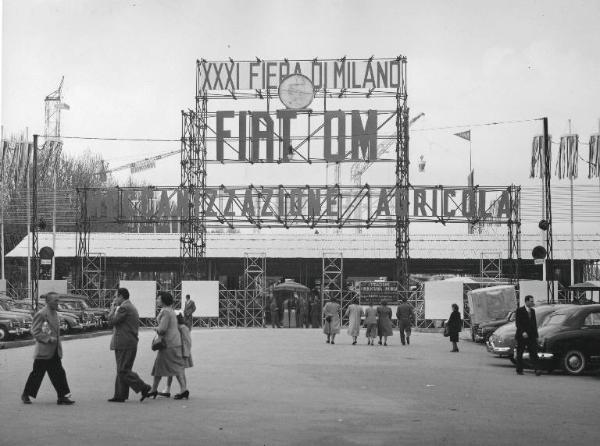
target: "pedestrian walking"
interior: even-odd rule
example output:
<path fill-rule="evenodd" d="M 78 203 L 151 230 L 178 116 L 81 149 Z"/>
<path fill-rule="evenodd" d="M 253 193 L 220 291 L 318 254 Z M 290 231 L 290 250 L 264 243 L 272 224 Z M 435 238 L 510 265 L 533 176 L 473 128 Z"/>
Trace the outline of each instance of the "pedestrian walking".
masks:
<path fill-rule="evenodd" d="M 298 297 L 298 305 L 299 323 L 298 327 L 301 328 L 306 327 L 304 328 L 309 328 L 309 305 L 307 296 L 303 295 Z"/>
<path fill-rule="evenodd" d="M 191 299 L 189 294 L 186 295 L 186 300 L 184 308 L 184 318 L 186 326 L 191 330 L 193 325 L 193 314 L 196 310 L 195 302 Z"/>
<path fill-rule="evenodd" d="M 175 394 L 174 399 L 178 400 L 183 398 L 188 399 L 189 395 L 189 391 L 187 387 L 187 379 L 185 373 L 185 368 L 189 368 L 193 367 L 193 360 L 191 354 L 191 344 L 192 344 L 190 331 L 185 322 L 184 316 L 181 314 L 177 314 L 177 321 L 182 343 L 182 355 L 184 364 L 180 378 L 180 382 L 185 383 L 179 394 Z M 171 389 L 173 378 L 174 377 L 170 376 L 167 379 L 167 384 L 165 389 L 163 392 L 159 392 L 158 395 L 169 398 L 171 395 Z"/>
<path fill-rule="evenodd" d="M 157 319 L 158 327 L 157 325 L 156 332 L 164 344 L 164 348 L 158 350 L 154 365 L 151 374 L 154 377 L 151 391 L 148 396 L 155 398 L 158 394 L 157 389 L 162 377 L 176 376 L 182 389 L 185 389 L 185 384 L 181 380 L 184 364 L 181 347 L 181 336 L 178 327 L 177 319 L 173 307 L 173 298 L 171 294 L 166 292 L 161 292 L 157 300 L 158 305 L 162 307 Z"/>
<path fill-rule="evenodd" d="M 315 296 L 313 296 L 311 306 L 311 324 L 312 328 L 317 328 L 321 327 L 321 307 L 319 299 Z"/>
<path fill-rule="evenodd" d="M 271 320 L 272 324 L 272 328 L 281 328 L 281 325 L 279 312 L 276 298 L 274 296 L 271 300 L 270 306 Z"/>
<path fill-rule="evenodd" d="M 375 345 L 374 342 L 377 335 L 378 320 L 376 308 L 373 307 L 373 303 L 371 301 L 368 306 L 365 310 L 365 319 L 364 323 L 366 327 L 366 335 L 368 339 L 368 345 Z"/>
<path fill-rule="evenodd" d="M 334 340 L 336 335 L 340 333 L 340 305 L 331 298 L 325 305 L 323 309 L 323 315 L 325 320 L 323 328 L 324 333 L 327 335 L 327 339 L 326 343 L 335 344 Z"/>
<path fill-rule="evenodd" d="M 383 346 L 387 346 L 387 339 L 389 336 L 393 336 L 392 315 L 392 310 L 387 305 L 387 301 L 382 301 L 380 306 L 377 307 L 378 323 L 378 327 L 379 345 L 383 344 L 382 343 L 382 338 L 384 338 Z"/>
<path fill-rule="evenodd" d="M 516 312 L 516 331 L 515 338 L 517 346 L 516 349 L 516 374 L 523 375 L 523 353 L 526 348 L 528 350 L 531 362 L 534 367 L 535 375 L 538 376 L 542 373 L 538 368 L 538 348 L 537 343 L 538 335 L 536 315 L 534 308 L 535 304 L 532 295 L 526 295 L 524 306 L 519 307 Z"/>
<path fill-rule="evenodd" d="M 457 344 L 459 340 L 459 334 L 462 329 L 462 321 L 461 316 L 458 305 L 454 303 L 451 307 L 452 311 L 449 318 L 447 322 L 449 336 L 450 342 L 452 342 L 453 347 L 451 352 L 459 352 Z"/>
<path fill-rule="evenodd" d="M 360 334 L 361 320 L 364 314 L 364 310 L 360 305 L 356 304 L 352 304 L 348 306 L 344 316 L 349 318 L 349 323 L 347 332 L 353 339 L 352 345 L 357 345 L 357 338 Z"/>
<path fill-rule="evenodd" d="M 411 304 L 407 303 L 407 299 L 404 295 L 401 299 L 401 303 L 398 305 L 396 313 L 400 335 L 402 345 L 410 344 L 411 326 L 414 321 L 414 310 Z"/>
<path fill-rule="evenodd" d="M 59 303 L 59 295 L 52 292 L 46 295 L 46 306 L 35 314 L 32 322 L 31 333 L 36 342 L 35 344 L 33 368 L 28 378 L 21 396 L 23 404 L 31 404 L 31 397 L 36 398 L 44 377 L 47 372 L 51 382 L 57 392 L 57 405 L 70 405 L 75 403 L 70 397 L 70 390 L 61 360 L 63 355 L 60 337 L 60 323 L 57 311 Z"/>
<path fill-rule="evenodd" d="M 110 344 L 110 350 L 114 350 L 115 355 L 117 375 L 116 376 L 113 397 L 107 401 L 112 402 L 125 402 L 129 396 L 129 388 L 142 395 L 141 402 L 146 398 L 152 386 L 145 383 L 132 369 L 137 354 L 139 323 L 139 315 L 136 308 L 129 299 L 130 295 L 126 288 L 119 288 L 113 301 L 107 319 L 113 327 L 113 332 Z"/>

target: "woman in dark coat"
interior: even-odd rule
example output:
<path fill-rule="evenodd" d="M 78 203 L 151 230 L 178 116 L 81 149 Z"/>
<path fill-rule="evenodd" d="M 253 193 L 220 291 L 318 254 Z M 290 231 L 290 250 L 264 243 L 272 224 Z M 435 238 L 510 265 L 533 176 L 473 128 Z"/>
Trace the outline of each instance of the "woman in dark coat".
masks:
<path fill-rule="evenodd" d="M 462 324 L 461 315 L 457 304 L 452 304 L 452 312 L 447 322 L 449 333 L 449 338 L 453 345 L 452 352 L 459 352 L 457 345 L 459 338 L 459 334 L 462 329 Z"/>

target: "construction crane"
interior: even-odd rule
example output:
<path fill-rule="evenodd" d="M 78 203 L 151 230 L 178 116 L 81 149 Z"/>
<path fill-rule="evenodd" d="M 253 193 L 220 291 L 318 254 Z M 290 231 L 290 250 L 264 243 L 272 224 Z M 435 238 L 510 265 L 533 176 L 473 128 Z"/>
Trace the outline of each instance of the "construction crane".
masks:
<path fill-rule="evenodd" d="M 350 174 L 353 181 L 356 186 L 360 187 L 362 183 L 362 175 L 373 165 L 372 161 L 365 160 L 353 163 Z M 377 154 L 377 159 L 382 158 L 380 157 L 391 149 L 396 143 L 395 135 L 391 135 L 382 142 L 378 145 Z M 426 114 L 422 112 L 409 121 L 409 127 Z M 358 218 L 362 220 L 363 206 L 359 205 L 357 209 L 358 213 Z M 362 232 L 362 228 L 357 228 L 358 233 Z"/>
<path fill-rule="evenodd" d="M 155 156 L 149 157 L 130 163 L 117 167 L 110 169 L 104 169 L 96 174 L 100 176 L 101 181 L 106 181 L 107 175 L 116 172 L 129 169 L 131 174 L 134 174 L 146 170 L 154 168 L 156 166 L 155 162 L 162 159 L 181 153 L 181 149 L 171 151 L 162 153 Z"/>
<path fill-rule="evenodd" d="M 355 185 L 360 186 L 362 181 L 362 175 L 373 165 L 372 161 L 365 160 L 363 161 L 359 161 L 353 164 L 351 168 L 351 177 Z M 378 159 L 396 144 L 395 135 L 391 135 L 386 140 L 378 145 L 377 156 Z M 420 113 L 415 117 L 411 119 L 409 123 L 409 127 L 415 122 L 419 119 L 425 115 L 425 113 Z"/>

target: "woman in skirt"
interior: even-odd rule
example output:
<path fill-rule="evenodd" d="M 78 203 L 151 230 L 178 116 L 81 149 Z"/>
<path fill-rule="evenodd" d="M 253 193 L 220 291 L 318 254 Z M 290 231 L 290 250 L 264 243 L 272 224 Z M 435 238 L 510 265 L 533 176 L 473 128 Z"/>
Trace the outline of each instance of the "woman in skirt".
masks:
<path fill-rule="evenodd" d="M 189 328 L 186 324 L 183 314 L 179 313 L 176 316 L 182 344 L 181 348 L 184 365 L 181 375 L 178 379 L 181 386 L 181 390 L 179 394 L 175 394 L 174 399 L 189 399 L 189 391 L 187 388 L 187 381 L 185 373 L 185 368 L 189 368 L 193 367 L 193 362 L 191 354 L 191 337 Z M 169 376 L 167 379 L 167 385 L 165 391 L 157 393 L 159 396 L 170 397 L 171 393 L 170 393 L 173 377 Z"/>
<path fill-rule="evenodd" d="M 173 298 L 171 294 L 162 291 L 157 300 L 157 304 L 162 308 L 157 318 L 158 325 L 156 329 L 156 334 L 162 338 L 166 346 L 164 349 L 158 350 L 154 365 L 151 374 L 154 378 L 152 388 L 149 396 L 155 398 L 158 394 L 157 389 L 162 377 L 170 377 L 175 376 L 178 380 L 183 392 L 186 383 L 181 380 L 184 368 L 184 362 L 182 354 L 182 344 L 180 332 L 178 327 L 177 318 L 173 309 Z"/>

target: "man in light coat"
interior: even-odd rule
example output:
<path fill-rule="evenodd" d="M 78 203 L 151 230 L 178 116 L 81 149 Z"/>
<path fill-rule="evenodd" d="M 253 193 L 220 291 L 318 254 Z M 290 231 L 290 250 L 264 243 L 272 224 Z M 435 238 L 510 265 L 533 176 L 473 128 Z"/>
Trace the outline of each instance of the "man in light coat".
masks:
<path fill-rule="evenodd" d="M 46 295 L 46 307 L 34 314 L 31 331 L 36 342 L 35 347 L 33 369 L 28 378 L 21 399 L 24 404 L 31 404 L 30 397 L 36 398 L 43 379 L 47 372 L 57 393 L 57 405 L 70 405 L 76 403 L 69 398 L 70 390 L 67 381 L 66 374 L 61 362 L 62 354 L 62 347 L 60 339 L 60 323 L 57 311 L 59 302 L 58 294 L 51 292 Z"/>
<path fill-rule="evenodd" d="M 129 301 L 129 291 L 125 288 L 118 288 L 117 295 L 113 302 L 108 316 L 108 320 L 113 326 L 113 333 L 110 345 L 110 349 L 115 351 L 117 373 L 115 384 L 114 397 L 108 400 L 110 402 L 125 402 L 129 396 L 129 387 L 137 393 L 142 393 L 142 401 L 146 398 L 152 386 L 145 383 L 132 369 L 137 352 L 139 323 L 139 315 L 137 310 L 133 304 Z"/>
<path fill-rule="evenodd" d="M 185 324 L 188 328 L 190 330 L 192 329 L 193 321 L 193 314 L 196 310 L 195 302 L 194 301 L 190 299 L 190 295 L 188 293 L 186 296 L 186 300 L 184 308 L 184 318 Z"/>

